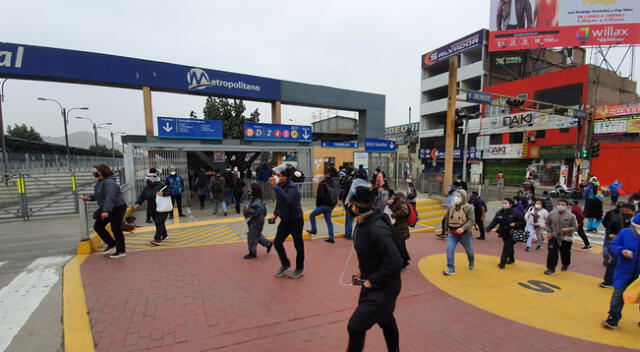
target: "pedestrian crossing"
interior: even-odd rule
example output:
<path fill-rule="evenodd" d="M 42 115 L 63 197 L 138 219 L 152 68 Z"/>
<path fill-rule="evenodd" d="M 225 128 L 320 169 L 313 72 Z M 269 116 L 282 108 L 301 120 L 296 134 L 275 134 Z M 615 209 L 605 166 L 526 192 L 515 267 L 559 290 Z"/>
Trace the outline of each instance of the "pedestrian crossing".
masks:
<path fill-rule="evenodd" d="M 229 226 L 225 225 L 207 225 L 203 226 L 195 226 L 190 228 L 169 230 L 167 239 L 163 241 L 162 246 L 151 245 L 149 241 L 153 240 L 154 232 L 134 233 L 125 235 L 126 246 L 128 252 L 134 251 L 151 250 L 162 248 L 175 248 L 210 245 L 215 244 L 234 243 L 246 241 L 236 231 Z"/>
<path fill-rule="evenodd" d="M 0 352 L 6 351 L 16 336 L 23 328 L 33 313 L 40 305 L 43 300 L 49 293 L 51 289 L 61 278 L 62 267 L 72 256 L 64 256 L 44 257 L 35 259 L 27 265 L 19 262 L 0 261 L 0 276 L 8 283 L 0 289 Z"/>

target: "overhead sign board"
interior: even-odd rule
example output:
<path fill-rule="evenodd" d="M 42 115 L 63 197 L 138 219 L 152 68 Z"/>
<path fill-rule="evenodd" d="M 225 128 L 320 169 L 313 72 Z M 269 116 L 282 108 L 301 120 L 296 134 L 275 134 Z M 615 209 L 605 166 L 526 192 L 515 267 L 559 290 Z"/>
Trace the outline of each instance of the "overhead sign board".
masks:
<path fill-rule="evenodd" d="M 365 152 L 395 152 L 396 150 L 396 142 L 388 140 L 381 139 L 367 138 L 365 141 Z"/>
<path fill-rule="evenodd" d="M 484 41 L 484 29 L 471 34 L 461 39 L 427 53 L 422 56 L 422 67 L 425 68 L 440 62 L 447 60 L 452 57 L 462 53 L 482 46 Z"/>
<path fill-rule="evenodd" d="M 489 46 L 489 51 L 503 51 L 561 47 L 615 45 L 631 45 L 640 43 L 640 0 L 529 0 L 491 0 Z"/>
<path fill-rule="evenodd" d="M 627 115 L 640 114 L 640 103 L 634 103 L 636 104 L 617 105 L 613 105 L 597 106 L 595 112 L 594 118 L 597 119 L 603 118 L 620 116 Z"/>
<path fill-rule="evenodd" d="M 52 80 L 78 83 L 108 85 L 129 88 L 140 88 L 147 86 L 154 90 L 198 93 L 210 95 L 251 98 L 262 100 L 281 100 L 281 81 L 267 78 L 208 69 L 112 55 L 38 46 L 0 42 L 0 76 L 42 80 Z"/>
<path fill-rule="evenodd" d="M 635 115 L 615 116 L 611 117 L 601 118 L 594 121 L 594 134 L 598 135 L 613 134 L 625 134 L 629 133 L 635 134 L 640 133 L 640 113 Z"/>
<path fill-rule="evenodd" d="M 523 112 L 514 114 L 495 116 L 482 118 L 480 131 L 482 135 L 498 134 L 516 132 L 522 132 L 532 130 L 539 130 L 554 129 L 576 127 L 578 122 L 575 118 L 558 115 L 554 115 L 545 113 L 531 112 Z"/>
<path fill-rule="evenodd" d="M 414 123 L 395 126 L 385 128 L 385 139 L 394 140 L 398 144 L 407 144 L 408 140 L 407 136 L 407 131 L 411 130 L 411 136 L 417 137 L 419 133 L 419 122 L 414 122 Z"/>
<path fill-rule="evenodd" d="M 431 149 L 427 148 L 425 149 L 419 149 L 419 158 L 423 160 L 436 159 L 445 159 L 445 148 L 435 148 Z M 479 158 L 476 147 L 475 146 L 471 146 L 467 148 L 467 159 L 475 159 Z M 454 159 L 457 160 L 463 159 L 462 148 L 455 148 L 453 155 Z"/>
<path fill-rule="evenodd" d="M 246 122 L 244 125 L 244 140 L 265 141 L 294 142 L 312 142 L 312 126 L 306 125 L 291 125 L 279 124 L 257 123 L 252 123 Z"/>
<path fill-rule="evenodd" d="M 472 90 L 468 90 L 466 95 L 466 99 L 468 103 L 469 102 L 481 104 L 491 104 L 492 102 L 492 93 L 485 92 Z"/>
<path fill-rule="evenodd" d="M 354 149 L 359 147 L 359 145 L 358 141 L 323 141 L 320 145 L 324 148 L 354 148 Z"/>
<path fill-rule="evenodd" d="M 157 116 L 158 133 L 158 137 L 163 138 L 192 139 L 202 139 L 219 140 L 223 139 L 222 122 L 221 120 L 210 120 L 187 118 L 161 117 Z"/>

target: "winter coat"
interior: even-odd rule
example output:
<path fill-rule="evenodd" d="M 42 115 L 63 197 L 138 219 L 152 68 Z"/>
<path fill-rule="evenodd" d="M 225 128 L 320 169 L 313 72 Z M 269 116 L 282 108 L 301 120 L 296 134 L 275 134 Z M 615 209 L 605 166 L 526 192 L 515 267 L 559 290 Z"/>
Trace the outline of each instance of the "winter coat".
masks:
<path fill-rule="evenodd" d="M 278 216 L 282 221 L 289 221 L 299 219 L 304 215 L 301 206 L 301 198 L 297 185 L 288 179 L 284 185 L 274 187 L 274 191 L 276 195 L 276 204 L 274 212 L 274 215 Z"/>
<path fill-rule="evenodd" d="M 619 196 L 620 194 L 620 188 L 621 190 L 623 188 L 622 184 L 618 183 L 612 183 L 608 188 L 610 192 L 611 196 Z"/>
<path fill-rule="evenodd" d="M 147 208 L 152 212 L 156 211 L 156 197 L 157 193 L 162 189 L 162 195 L 165 197 L 171 195 L 171 191 L 164 183 L 160 182 L 154 182 L 156 183 L 147 184 L 138 197 L 135 204 L 140 205 L 145 201 L 147 202 Z"/>
<path fill-rule="evenodd" d="M 528 225 L 536 227 L 542 228 L 546 226 L 546 219 L 549 214 L 545 208 L 537 209 L 535 207 L 535 206 L 529 208 L 524 217 Z M 535 217 L 536 209 L 537 210 L 537 221 L 535 221 Z"/>
<path fill-rule="evenodd" d="M 448 207 L 444 222 L 445 229 L 450 229 L 449 224 L 450 219 L 450 215 L 453 210 L 457 210 L 462 209 L 466 217 L 466 221 L 461 227 L 464 231 L 463 235 L 471 235 L 473 227 L 475 224 L 475 212 L 473 206 L 467 203 L 467 193 L 462 188 L 453 192 L 454 197 L 456 192 L 462 196 L 462 202 L 458 205 L 453 204 L 453 199 L 452 204 Z"/>
<path fill-rule="evenodd" d="M 496 214 L 491 222 L 487 228 L 492 229 L 497 226 L 498 226 L 497 232 L 500 238 L 508 238 L 512 236 L 511 231 L 513 229 L 523 229 L 526 222 L 522 214 L 518 210 L 514 208 L 508 209 L 500 209 Z M 515 226 L 511 227 L 510 224 L 515 222 Z"/>
<path fill-rule="evenodd" d="M 407 202 L 415 204 L 416 202 L 417 193 L 415 188 L 410 186 L 408 186 L 407 191 Z"/>
<path fill-rule="evenodd" d="M 606 246 L 613 240 L 608 236 L 611 234 L 615 236 L 618 235 L 621 230 L 631 225 L 631 218 L 633 217 L 617 212 L 611 216 L 606 226 L 604 244 Z"/>
<path fill-rule="evenodd" d="M 233 182 L 232 186 L 233 192 L 234 197 L 241 197 L 243 193 L 245 184 L 243 180 L 238 176 L 238 178 L 234 177 L 232 182 Z"/>
<path fill-rule="evenodd" d="M 167 176 L 166 180 L 166 184 L 167 184 L 172 193 L 172 195 L 179 195 L 183 193 L 184 189 L 184 182 L 181 176 L 176 174 L 177 175 L 171 175 Z"/>
<path fill-rule="evenodd" d="M 119 185 L 118 185 L 113 177 L 107 177 L 98 181 L 94 186 L 94 195 L 90 197 L 92 201 L 97 201 L 100 208 L 100 212 L 105 212 L 110 213 L 115 208 L 126 204 Z"/>
<path fill-rule="evenodd" d="M 554 207 L 553 202 L 549 196 L 542 196 L 540 199 L 542 203 L 544 209 L 545 209 L 549 212 L 553 211 Z"/>
<path fill-rule="evenodd" d="M 546 225 L 547 232 L 554 238 L 564 241 L 573 242 L 573 235 L 577 230 L 578 224 L 575 216 L 568 210 L 561 212 L 557 210 L 552 211 L 547 218 Z M 562 228 L 566 228 L 568 231 L 563 233 Z"/>
<path fill-rule="evenodd" d="M 574 205 L 573 207 L 572 205 L 571 211 L 574 215 L 576 217 L 577 223 L 579 227 L 582 227 L 584 223 L 584 219 L 585 217 L 580 206 L 578 205 Z"/>
<path fill-rule="evenodd" d="M 328 183 L 325 179 L 325 181 L 323 181 L 318 185 L 316 201 L 315 203 L 316 207 L 322 206 L 326 206 L 333 207 L 336 205 L 332 203 L 330 196 L 330 192 L 333 192 L 334 190 L 330 188 Z"/>
<path fill-rule="evenodd" d="M 637 278 L 640 271 L 640 236 L 633 227 L 627 227 L 619 232 L 615 239 L 613 239 L 609 245 L 609 249 L 618 259 L 614 274 L 613 284 L 616 289 L 620 289 L 625 285 Z M 631 250 L 633 253 L 633 258 L 629 259 L 622 256 L 622 250 Z"/>
<path fill-rule="evenodd" d="M 410 234 L 408 225 L 408 221 L 409 211 L 408 206 L 405 200 L 401 198 L 396 198 L 392 204 L 389 207 L 392 213 L 391 216 L 395 221 L 393 224 L 393 227 L 396 231 L 400 238 L 405 240 L 410 238 Z"/>
<path fill-rule="evenodd" d="M 253 235 L 257 235 L 261 234 L 264 226 L 264 220 L 267 213 L 267 209 L 262 199 L 256 198 L 250 202 L 245 210 L 243 210 L 243 214 L 245 217 L 248 225 L 249 237 Z"/>
<path fill-rule="evenodd" d="M 215 201 L 222 201 L 225 199 L 224 195 L 226 184 L 225 178 L 222 176 L 214 176 L 211 181 L 210 184 L 210 190 L 212 197 Z M 217 191 L 215 186 L 216 185 L 217 182 L 219 184 L 219 188 Z"/>
<path fill-rule="evenodd" d="M 585 205 L 584 216 L 587 218 L 602 219 L 603 215 L 603 206 L 602 202 L 599 198 L 595 197 L 585 201 Z"/>
<path fill-rule="evenodd" d="M 210 186 L 209 177 L 205 174 L 200 174 L 197 178 L 195 183 L 196 185 L 195 187 L 198 195 L 206 195 L 206 194 L 210 193 Z"/>

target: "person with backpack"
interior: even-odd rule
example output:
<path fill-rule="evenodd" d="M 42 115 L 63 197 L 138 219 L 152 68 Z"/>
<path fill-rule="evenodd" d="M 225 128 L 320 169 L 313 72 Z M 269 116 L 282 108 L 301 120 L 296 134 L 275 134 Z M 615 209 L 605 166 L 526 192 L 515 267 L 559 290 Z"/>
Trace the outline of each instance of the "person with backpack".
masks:
<path fill-rule="evenodd" d="M 268 254 L 270 252 L 273 246 L 272 242 L 268 241 L 262 233 L 264 225 L 264 220 L 267 213 L 267 209 L 262 198 L 262 189 L 259 184 L 253 182 L 250 186 L 250 201 L 248 205 L 243 208 L 243 214 L 246 220 L 248 227 L 247 240 L 249 253 L 243 257 L 246 259 L 252 259 L 257 257 L 257 245 L 259 244 L 265 247 Z"/>
<path fill-rule="evenodd" d="M 475 223 L 475 216 L 473 206 L 467 203 L 467 195 L 466 191 L 462 189 L 454 190 L 453 204 L 448 207 L 445 217 L 444 226 L 448 233 L 447 244 L 447 268 L 442 272 L 445 276 L 455 275 L 455 250 L 458 243 L 462 245 L 467 255 L 468 261 L 468 266 L 469 270 L 474 270 L 475 266 L 475 256 L 472 244 L 473 235 L 472 230 Z"/>
<path fill-rule="evenodd" d="M 485 215 L 487 211 L 487 207 L 485 202 L 479 196 L 478 192 L 473 191 L 469 199 L 469 203 L 473 206 L 474 210 L 474 218 L 477 229 L 478 228 L 480 235 L 475 239 L 481 240 L 485 240 L 485 231 L 484 227 Z"/>
<path fill-rule="evenodd" d="M 543 208 L 549 212 L 553 211 L 554 207 L 553 205 L 553 201 L 551 199 L 548 191 L 543 191 L 542 195 L 540 198 Z"/>
<path fill-rule="evenodd" d="M 398 240 L 387 216 L 373 209 L 374 194 L 368 187 L 355 186 L 355 190 L 348 203 L 349 209 L 357 219 L 358 224 L 354 233 L 353 243 L 358 258 L 359 274 L 354 276 L 352 282 L 356 285 L 362 285 L 358 301 L 358 305 L 349 320 L 347 327 L 349 338 L 347 352 L 361 352 L 364 348 L 366 332 L 376 323 L 382 328 L 388 351 L 399 351 L 399 332 L 394 315 L 397 298 L 401 289 L 401 272 L 404 260 L 399 245 Z"/>
<path fill-rule="evenodd" d="M 156 205 L 156 196 L 160 196 L 167 197 L 171 195 L 170 189 L 163 183 L 158 175 L 154 173 L 151 173 L 146 175 L 146 185 L 135 202 L 134 209 L 138 210 L 143 202 L 147 201 L 147 208 L 151 211 L 151 215 L 156 229 L 154 238 L 150 243 L 156 246 L 161 246 L 163 242 L 168 236 L 165 224 L 169 212 L 158 212 Z"/>
<path fill-rule="evenodd" d="M 177 173 L 177 168 L 174 166 L 169 166 L 169 175 L 166 179 L 166 183 L 168 187 L 171 191 L 171 195 L 172 203 L 177 206 L 178 212 L 180 217 L 184 217 L 182 209 L 182 196 L 185 187 L 183 178 Z M 173 218 L 173 213 L 170 213 L 170 218 Z"/>
<path fill-rule="evenodd" d="M 333 225 L 331 215 L 333 210 L 337 203 L 337 195 L 335 189 L 329 185 L 330 183 L 330 177 L 321 174 L 317 192 L 316 203 L 316 207 L 309 216 L 311 227 L 307 232 L 313 235 L 317 234 L 316 217 L 321 214 L 323 215 L 326 223 L 329 237 L 325 242 L 330 243 L 335 243 Z"/>
<path fill-rule="evenodd" d="M 407 192 L 406 194 L 407 202 L 413 204 L 414 209 L 416 207 L 416 203 L 417 193 L 415 185 L 411 179 L 406 179 L 407 185 Z"/>
<path fill-rule="evenodd" d="M 503 241 L 503 247 L 502 252 L 498 266 L 500 269 L 504 269 L 506 264 L 511 264 L 515 263 L 514 246 L 512 231 L 520 229 L 524 229 L 526 222 L 521 212 L 516 209 L 515 206 L 514 200 L 510 198 L 505 198 L 502 203 L 502 208 L 497 212 L 492 221 L 487 227 L 486 231 L 489 232 L 498 225 L 497 233 Z"/>
<path fill-rule="evenodd" d="M 406 246 L 406 242 L 410 237 L 409 225 L 408 220 L 410 213 L 409 206 L 404 194 L 400 192 L 390 195 L 389 208 L 391 212 L 392 225 L 397 234 L 400 238 L 401 250 L 404 257 L 406 258 L 403 263 L 403 267 L 409 266 L 410 257 Z"/>
<path fill-rule="evenodd" d="M 215 170 L 210 183 L 210 192 L 213 203 L 214 210 L 213 211 L 213 215 L 217 215 L 219 206 L 221 207 L 223 212 L 224 216 L 227 216 L 227 205 L 225 197 L 226 185 L 225 178 L 223 174 L 218 174 Z"/>

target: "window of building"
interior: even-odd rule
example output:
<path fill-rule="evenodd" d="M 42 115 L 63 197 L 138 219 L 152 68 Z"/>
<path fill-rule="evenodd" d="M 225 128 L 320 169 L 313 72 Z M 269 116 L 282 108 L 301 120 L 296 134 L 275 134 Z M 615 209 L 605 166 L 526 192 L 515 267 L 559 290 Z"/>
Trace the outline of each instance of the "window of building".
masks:
<path fill-rule="evenodd" d="M 511 144 L 515 144 L 522 143 L 524 134 L 523 132 L 515 132 L 509 134 L 509 143 Z"/>
<path fill-rule="evenodd" d="M 581 83 L 547 89 L 535 92 L 535 100 L 543 101 L 566 106 L 578 106 L 582 103 L 583 88 L 583 84 Z M 549 108 L 549 106 L 543 107 L 541 108 Z"/>
<path fill-rule="evenodd" d="M 495 145 L 502 144 L 502 134 L 492 134 L 494 135 L 490 135 L 490 139 L 489 141 L 490 145 Z"/>
<path fill-rule="evenodd" d="M 546 130 L 537 130 L 535 135 L 537 139 L 545 138 L 546 134 Z"/>
<path fill-rule="evenodd" d="M 569 128 L 561 128 L 559 129 L 560 133 L 569 133 Z"/>

